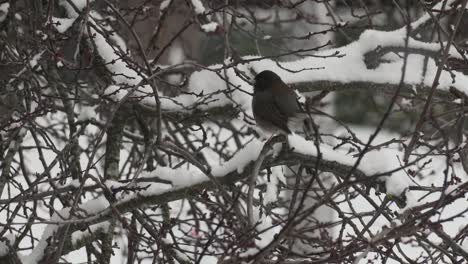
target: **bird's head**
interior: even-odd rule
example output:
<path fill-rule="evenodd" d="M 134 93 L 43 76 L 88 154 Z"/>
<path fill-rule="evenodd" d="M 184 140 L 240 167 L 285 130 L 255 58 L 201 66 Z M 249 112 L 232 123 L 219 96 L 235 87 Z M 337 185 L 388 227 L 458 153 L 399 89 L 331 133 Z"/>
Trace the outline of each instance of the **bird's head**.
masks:
<path fill-rule="evenodd" d="M 264 91 L 270 89 L 275 84 L 279 82 L 282 83 L 281 79 L 278 75 L 271 71 L 267 70 L 261 72 L 255 76 L 254 89 L 254 93 Z"/>

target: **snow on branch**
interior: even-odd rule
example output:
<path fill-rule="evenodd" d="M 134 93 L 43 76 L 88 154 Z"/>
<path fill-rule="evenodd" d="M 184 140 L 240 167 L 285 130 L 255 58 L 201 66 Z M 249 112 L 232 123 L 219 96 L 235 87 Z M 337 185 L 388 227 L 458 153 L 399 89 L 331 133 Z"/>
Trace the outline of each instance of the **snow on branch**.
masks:
<path fill-rule="evenodd" d="M 0 4 L 0 22 L 3 22 L 6 18 L 9 10 L 10 4 L 7 2 L 5 3 Z"/>
<path fill-rule="evenodd" d="M 99 13 L 91 9 L 90 0 L 59 0 L 68 17 L 49 15 L 45 25 L 55 27 L 52 33 L 72 35 L 79 25 L 80 43 L 98 55 L 96 73 L 106 75 L 97 81 L 100 88 L 105 88 L 105 97 L 124 104 L 110 115 L 102 115 L 109 123 L 91 120 L 94 114 L 82 114 L 88 103 L 75 88 L 53 100 L 57 116 L 41 118 L 31 117 L 33 127 L 23 143 L 14 137 L 9 145 L 3 179 L 13 179 L 8 186 L 8 198 L 0 199 L 0 204 L 10 219 L 2 231 L 0 242 L 0 262 L 14 255 L 18 263 L 37 263 L 56 262 L 61 257 L 93 241 L 105 240 L 111 244 L 117 218 L 125 231 L 133 231 L 127 222 L 132 213 L 131 224 L 143 227 L 136 235 L 151 234 L 151 239 L 127 241 L 152 245 L 165 256 L 202 262 L 203 255 L 218 256 L 217 234 L 235 238 L 237 244 L 220 242 L 224 245 L 239 247 L 231 255 L 264 252 L 268 255 L 273 244 L 288 239 L 283 231 L 319 211 L 320 206 L 336 207 L 341 219 L 325 224 L 347 226 L 360 220 L 362 227 L 339 237 L 356 236 L 357 245 L 343 240 L 343 248 L 355 248 L 342 256 L 364 254 L 370 242 L 375 247 L 395 238 L 383 235 L 374 237 L 373 223 L 383 216 L 387 218 L 384 222 L 401 221 L 390 230 L 397 230 L 399 226 L 416 230 L 422 235 L 429 221 L 418 222 L 405 220 L 437 217 L 440 224 L 461 217 L 465 212 L 443 218 L 441 209 L 453 201 L 462 204 L 467 183 L 457 176 L 465 176 L 460 160 L 464 161 L 465 139 L 462 117 L 466 100 L 468 76 L 442 65 L 440 57 L 466 61 L 464 54 L 447 43 L 429 43 L 418 40 L 417 31 L 431 21 L 431 16 L 426 13 L 410 25 L 393 31 L 366 30 L 358 39 L 346 46 L 324 50 L 328 43 L 301 59 L 279 62 L 284 56 L 301 54 L 301 49 L 269 57 L 255 56 L 233 57 L 214 65 L 205 66 L 181 59 L 169 66 L 160 65 L 152 69 L 160 60 L 149 61 L 143 55 L 146 68 L 140 66 L 142 57 L 133 59 L 124 42 Z M 226 109 L 250 113 L 252 80 L 256 73 L 267 69 L 277 72 L 285 82 L 297 86 L 314 86 L 310 90 L 327 89 L 323 83 L 342 89 L 352 89 L 357 85 L 369 85 L 368 89 L 388 89 L 417 86 L 427 89 L 436 82 L 438 91 L 456 93 L 461 99 L 440 118 L 436 115 L 434 135 L 416 129 L 424 138 L 410 152 L 409 160 L 404 160 L 406 146 L 405 135 L 387 136 L 384 143 L 369 142 L 363 150 L 365 136 L 353 134 L 358 128 L 329 132 L 318 122 L 317 143 L 296 135 L 275 137 L 266 143 L 257 139 L 243 121 L 211 118 L 219 109 L 225 117 Z M 118 116 L 137 104 L 150 111 L 157 107 L 158 118 L 141 118 L 139 109 L 130 109 L 135 120 L 121 122 L 118 141 L 108 135 L 105 146 L 113 145 L 116 151 L 103 150 L 102 137 L 113 120 L 119 122 Z M 186 88 L 176 96 L 163 94 L 167 87 L 156 92 L 154 84 L 164 84 L 168 75 L 194 71 L 180 85 Z M 190 0 L 196 21 L 205 32 L 218 31 L 217 24 L 208 20 L 215 11 L 207 11 L 200 0 Z M 299 205 L 296 218 L 293 202 L 283 196 L 290 188 L 295 175 L 297 183 L 293 190 L 300 196 L 318 195 L 312 207 Z M 377 201 L 368 212 L 353 212 L 347 217 L 347 203 L 362 207 L 358 197 Z M 439 228 L 436 234 L 447 244 L 460 253 L 461 240 Z M 29 217 L 13 210 L 38 203 L 37 212 L 25 225 L 21 220 Z M 201 225 L 191 223 L 193 216 L 184 206 L 187 201 L 200 208 Z M 39 65 L 42 54 L 49 56 L 48 49 L 43 49 L 28 62 L 47 73 L 46 63 Z M 32 136 L 45 172 L 40 172 L 40 165 L 27 162 L 36 152 L 30 145 Z M 171 14 L 174 0 L 159 1 L 161 15 Z M 444 128 L 450 126 L 460 129 L 453 143 L 451 135 L 445 136 Z M 393 198 L 405 197 L 407 206 L 400 210 L 395 208 Z M 245 242 L 239 229 L 255 229 L 251 240 Z M 446 1 L 430 10 L 451 9 L 456 1 Z M 151 119 L 166 122 L 155 129 L 162 135 L 153 140 L 154 127 Z M 383 185 L 388 196 L 365 192 L 366 186 L 380 192 Z M 115 164 L 115 177 L 106 178 L 108 164 Z M 155 212 L 150 218 L 139 218 L 140 209 Z M 22 174 L 30 174 L 24 188 L 20 179 Z M 154 221 L 155 232 L 145 226 L 147 220 Z M 42 231 L 32 229 L 32 224 L 46 224 Z M 95 92 L 102 96 L 102 91 L 85 88 L 82 93 Z M 186 248 L 181 241 L 192 243 L 196 249 Z M 169 253 L 161 252 L 173 244 L 178 244 Z M 123 168 L 119 169 L 120 157 L 126 157 Z M 199 245 L 210 252 L 197 254 Z M 460 114 L 460 121 L 451 121 L 452 115 Z M 181 124 L 176 117 L 190 115 Z M 442 70 L 442 75 L 434 81 L 435 72 Z M 322 232 L 322 222 L 312 228 Z M 402 87 L 400 80 L 405 67 L 405 79 Z M 32 134 L 36 131 L 40 132 L 41 141 Z M 310 180 L 304 189 L 298 183 Z M 289 212 L 276 215 L 278 211 L 289 208 Z M 216 208 L 212 207 L 211 198 L 216 198 Z M 3 3 L 0 11 L 9 12 Z M 405 245 L 407 237 L 398 236 Z M 321 187 L 322 179 L 331 180 Z M 250 186 L 247 200 L 244 190 Z M 88 164 L 85 171 L 79 162 Z M 41 208 L 50 209 L 48 216 Z M 231 220 L 239 220 L 233 228 Z M 17 193 L 10 194 L 11 185 Z M 379 125 L 375 135 L 384 127 Z M 55 158 L 51 164 L 48 154 Z M 419 197 L 414 191 L 424 192 Z M 104 161 L 104 174 L 100 164 Z M 466 227 L 458 233 L 466 233 Z M 370 217 L 370 221 L 360 219 Z"/>
<path fill-rule="evenodd" d="M 405 49 L 410 53 L 408 57 L 404 85 L 431 87 L 433 81 L 433 77 L 438 67 L 436 60 L 443 48 L 444 43 L 429 43 L 418 40 L 410 36 L 411 32 L 407 33 L 407 27 L 396 30 L 388 31 L 366 30 L 356 41 L 342 47 L 319 51 L 312 55 L 295 61 L 279 62 L 273 60 L 255 56 L 246 56 L 235 62 L 227 61 L 226 65 L 216 64 L 194 73 L 189 77 L 188 90 L 189 94 L 180 95 L 176 97 L 161 97 L 161 110 L 166 111 L 190 111 L 196 108 L 205 109 L 228 105 L 240 106 L 244 110 L 249 111 L 252 89 L 251 85 L 238 75 L 242 74 L 252 79 L 255 73 L 265 70 L 272 70 L 282 77 L 285 82 L 290 84 L 323 82 L 352 83 L 361 82 L 387 85 L 399 85 L 402 74 L 402 67 L 405 62 L 400 55 Z M 468 95 L 468 77 L 460 72 L 444 70 L 439 80 L 438 89 L 442 91 L 448 91 L 451 86 L 463 93 Z M 132 95 L 141 99 L 140 103 L 152 107 L 156 106 L 154 100 L 148 95 L 152 93 L 151 87 L 145 85 L 140 87 Z M 117 85 L 113 85 L 107 88 L 106 93 L 115 100 L 121 100 L 128 92 L 128 88 Z M 383 50 L 387 52 L 380 54 L 385 62 L 379 62 L 375 68 L 367 64 L 369 55 Z M 428 21 L 431 17 L 427 13 L 410 25 L 413 31 Z M 462 59 L 462 55 L 452 46 L 448 54 L 451 58 Z M 126 75 L 139 79 L 134 72 L 126 69 Z M 425 56 L 429 54 L 433 56 L 425 64 Z M 119 61 L 118 55 L 114 53 L 115 61 Z M 408 37 L 408 43 L 407 48 L 404 44 Z M 452 1 L 445 6 L 450 6 Z M 437 5 L 434 9 L 441 8 Z"/>
<path fill-rule="evenodd" d="M 106 220 L 112 216 L 116 209 L 122 214 L 130 211 L 137 207 L 162 204 L 181 199 L 187 198 L 204 190 L 216 187 L 215 183 L 205 174 L 194 166 L 174 168 L 158 167 L 153 171 L 143 173 L 138 182 L 124 183 L 109 181 L 106 185 L 114 194 L 117 199 L 112 208 L 104 197 L 90 201 L 80 206 L 81 219 L 69 216 L 69 208 L 64 209 L 52 217 L 40 241 L 29 256 L 24 258 L 27 263 L 37 263 L 42 257 L 47 246 L 47 242 L 61 226 L 68 223 L 73 225 L 73 230 L 79 230 L 91 224 L 96 224 L 88 231 L 73 233 L 71 241 L 75 244 L 89 236 L 92 232 L 106 227 Z M 298 135 L 292 135 L 287 138 L 289 149 L 281 151 L 279 155 L 269 156 L 262 165 L 261 169 L 282 165 L 303 165 L 314 166 L 320 151 L 321 157 L 319 165 L 320 171 L 331 172 L 344 179 L 358 158 L 346 148 L 335 149 L 330 145 L 323 143 L 317 148 L 314 142 L 308 141 Z M 384 182 L 388 193 L 397 196 L 407 191 L 413 184 L 407 172 L 407 168 L 401 166 L 400 162 L 403 152 L 395 148 L 385 148 L 370 151 L 354 172 L 350 182 L 366 182 L 379 181 Z M 238 181 L 245 179 L 250 175 L 253 165 L 264 145 L 260 140 L 253 140 L 229 160 L 223 164 L 211 163 L 209 171 L 221 184 L 231 185 Z M 413 207 L 417 203 L 410 203 L 408 208 Z"/>
<path fill-rule="evenodd" d="M 191 2 L 194 8 L 195 13 L 198 15 L 204 14 L 205 12 L 205 8 L 200 0 L 191 0 Z"/>
<path fill-rule="evenodd" d="M 62 226 L 69 221 L 73 222 L 77 218 L 71 215 L 70 216 L 71 208 L 67 207 L 54 214 L 49 221 L 49 223 L 46 228 L 45 228 L 41 238 L 34 248 L 30 254 L 22 257 L 24 264 L 37 264 L 42 260 L 46 253 L 51 241 Z M 78 206 L 78 210 L 73 214 L 83 215 L 81 216 L 95 215 L 104 209 L 109 206 L 109 202 L 102 196 L 83 204 Z M 74 241 L 76 242 L 83 235 L 75 234 Z"/>
<path fill-rule="evenodd" d="M 246 82 L 246 78 L 252 80 L 255 73 L 265 70 L 273 70 L 288 84 L 308 83 L 312 84 L 318 82 L 353 83 L 360 82 L 387 85 L 398 85 L 400 81 L 404 62 L 402 57 L 392 51 L 401 53 L 405 49 L 410 53 L 408 57 L 404 84 L 430 87 L 433 81 L 433 77 L 438 67 L 435 60 L 445 45 L 438 43 L 427 43 L 411 37 L 411 32 L 407 32 L 407 26 L 393 31 L 366 30 L 357 40 L 343 47 L 319 51 L 312 55 L 305 58 L 293 61 L 282 62 L 256 56 L 247 56 L 235 61 L 226 61 L 225 65 L 217 64 L 193 73 L 190 77 L 188 83 L 188 93 L 174 97 L 161 96 L 161 111 L 174 111 L 189 112 L 195 109 L 209 109 L 222 106 L 231 105 L 249 111 L 252 90 L 251 83 Z M 103 58 L 107 68 L 111 73 L 115 84 L 110 85 L 104 93 L 114 100 L 118 101 L 127 96 L 137 98 L 142 105 L 155 107 L 156 104 L 152 95 L 153 91 L 150 85 L 143 85 L 145 79 L 157 78 L 160 73 L 156 72 L 154 76 L 147 76 L 132 69 L 122 58 L 122 53 L 126 48 L 121 39 L 115 33 L 110 37 L 102 35 L 106 29 L 98 25 L 93 19 L 103 19 L 97 12 L 92 12 L 89 19 L 92 26 L 89 34 L 92 38 L 99 54 Z M 443 70 L 437 89 L 445 91 L 452 87 L 468 95 L 468 77 L 460 72 Z M 410 30 L 416 30 L 431 19 L 430 14 L 425 14 L 409 26 Z M 374 67 L 368 65 L 369 54 L 380 54 L 385 61 Z M 77 11 L 64 1 L 60 3 L 65 6 L 71 18 L 77 18 Z M 203 14 L 205 9 L 199 0 L 191 1 L 198 14 Z M 462 59 L 462 55 L 452 46 L 448 54 L 451 58 Z M 448 1 L 446 5 L 438 4 L 433 9 L 450 8 L 454 1 Z M 86 6 L 81 0 L 74 3 L 80 11 Z M 425 56 L 429 54 L 433 56 L 425 64 Z M 408 37 L 408 47 L 404 45 Z M 240 74 L 245 75 L 241 79 Z"/>

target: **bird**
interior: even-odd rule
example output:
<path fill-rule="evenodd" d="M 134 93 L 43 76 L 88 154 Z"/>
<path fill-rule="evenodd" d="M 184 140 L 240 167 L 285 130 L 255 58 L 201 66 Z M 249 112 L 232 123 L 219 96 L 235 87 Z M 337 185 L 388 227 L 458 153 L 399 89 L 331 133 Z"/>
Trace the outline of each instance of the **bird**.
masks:
<path fill-rule="evenodd" d="M 298 96 L 294 89 L 285 84 L 277 74 L 269 70 L 265 70 L 256 75 L 253 87 L 254 89 L 252 103 L 252 107 L 253 115 L 258 127 L 264 132 L 268 134 L 282 134 L 287 135 L 302 127 L 308 116 L 306 112 L 298 100 Z"/>

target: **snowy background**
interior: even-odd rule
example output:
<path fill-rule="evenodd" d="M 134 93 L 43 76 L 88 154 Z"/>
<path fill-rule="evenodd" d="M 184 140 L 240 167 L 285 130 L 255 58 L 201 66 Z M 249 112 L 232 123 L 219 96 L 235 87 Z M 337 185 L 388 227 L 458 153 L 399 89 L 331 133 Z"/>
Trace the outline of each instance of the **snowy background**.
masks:
<path fill-rule="evenodd" d="M 468 198 L 468 155 L 464 119 L 468 89 L 466 46 L 468 22 L 467 1 L 438 1 L 419 5 L 402 1 L 280 1 L 275 5 L 266 1 L 231 1 L 169 0 L 149 2 L 62 0 L 29 5 L 0 3 L 3 72 L 0 105 L 1 146 L 0 211 L 0 262 L 22 263 L 276 263 L 462 263 L 468 259 Z M 300 132 L 281 138 L 267 138 L 255 124 L 251 108 L 253 76 L 264 70 L 274 71 L 288 84 L 299 90 L 317 127 L 313 137 Z"/>

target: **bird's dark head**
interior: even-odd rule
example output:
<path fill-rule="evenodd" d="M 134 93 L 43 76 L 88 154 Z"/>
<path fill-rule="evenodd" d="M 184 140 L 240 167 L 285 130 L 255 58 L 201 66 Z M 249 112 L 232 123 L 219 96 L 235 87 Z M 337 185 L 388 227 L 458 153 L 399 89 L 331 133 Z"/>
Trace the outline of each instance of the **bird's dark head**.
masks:
<path fill-rule="evenodd" d="M 274 84 L 279 82 L 282 83 L 281 79 L 278 75 L 271 71 L 267 70 L 261 72 L 255 76 L 254 91 L 255 92 L 265 91 L 266 90 L 271 89 Z"/>

